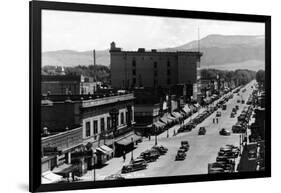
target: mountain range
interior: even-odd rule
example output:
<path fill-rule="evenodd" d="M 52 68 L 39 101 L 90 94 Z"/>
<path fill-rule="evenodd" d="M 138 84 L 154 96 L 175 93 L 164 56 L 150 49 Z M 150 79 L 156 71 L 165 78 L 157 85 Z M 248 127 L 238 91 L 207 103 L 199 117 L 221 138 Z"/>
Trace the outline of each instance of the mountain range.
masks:
<path fill-rule="evenodd" d="M 265 55 L 265 41 L 264 36 L 255 36 L 233 35 L 222 35 L 212 34 L 214 35 L 209 35 L 203 38 L 199 41 L 192 41 L 176 47 L 158 49 L 158 51 L 196 51 L 200 50 L 203 54 L 201 61 L 201 68 L 214 68 L 223 70 L 248 69 L 253 70 L 264 69 L 265 67 L 264 61 Z M 57 51 L 53 51 L 43 52 L 42 57 L 42 65 L 64 66 L 71 67 L 79 65 L 89 65 L 93 64 L 93 55 L 92 51 L 88 51 L 80 52 L 72 50 L 59 50 Z M 110 62 L 110 56 L 108 48 L 107 50 L 96 50 L 96 63 L 102 65 L 109 66 Z"/>

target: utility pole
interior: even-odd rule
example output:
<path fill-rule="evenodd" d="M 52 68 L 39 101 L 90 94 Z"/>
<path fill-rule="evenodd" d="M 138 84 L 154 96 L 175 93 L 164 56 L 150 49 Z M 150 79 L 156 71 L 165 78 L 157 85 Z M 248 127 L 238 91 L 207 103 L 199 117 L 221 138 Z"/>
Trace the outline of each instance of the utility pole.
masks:
<path fill-rule="evenodd" d="M 96 57 L 95 48 L 93 51 L 93 64 L 94 68 L 93 66 L 94 74 L 94 82 L 96 82 Z"/>

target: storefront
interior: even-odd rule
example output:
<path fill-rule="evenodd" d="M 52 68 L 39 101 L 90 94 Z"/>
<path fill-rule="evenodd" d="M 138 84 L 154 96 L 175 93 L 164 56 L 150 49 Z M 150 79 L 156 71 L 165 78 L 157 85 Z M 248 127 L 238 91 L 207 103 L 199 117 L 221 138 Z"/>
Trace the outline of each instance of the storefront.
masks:
<path fill-rule="evenodd" d="M 131 134 L 131 135 L 125 137 L 115 142 L 115 156 L 118 157 L 122 156 L 124 153 L 125 151 L 126 153 L 132 151 L 138 143 L 142 141 L 142 137 L 135 134 Z"/>
<path fill-rule="evenodd" d="M 103 165 L 109 160 L 113 157 L 113 150 L 109 147 L 105 145 L 103 145 L 96 148 L 96 153 L 95 153 L 97 157 L 97 165 L 101 166 L 102 165 Z"/>

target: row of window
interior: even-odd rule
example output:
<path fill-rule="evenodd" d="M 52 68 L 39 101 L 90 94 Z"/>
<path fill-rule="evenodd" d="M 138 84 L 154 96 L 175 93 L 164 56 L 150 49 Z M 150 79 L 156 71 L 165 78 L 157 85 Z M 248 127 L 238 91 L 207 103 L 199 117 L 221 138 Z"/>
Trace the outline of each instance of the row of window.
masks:
<path fill-rule="evenodd" d="M 92 136 L 91 135 L 91 125 L 90 121 L 87 121 L 85 124 L 85 133 L 86 137 Z M 98 133 L 98 120 L 93 120 L 93 134 L 95 137 Z M 105 118 L 103 117 L 101 118 L 100 119 L 100 131 L 102 134 L 105 130 Z M 124 112 L 121 112 L 120 115 L 120 121 L 118 116 L 118 121 L 121 125 L 125 124 Z M 110 129 L 111 125 L 112 125 L 111 122 L 111 118 L 109 117 L 106 118 L 107 126 L 107 130 Z M 127 112 L 126 113 L 127 115 Z"/>
<path fill-rule="evenodd" d="M 132 67 L 135 68 L 136 66 L 136 61 L 134 58 L 132 61 Z M 158 67 L 158 63 L 156 62 L 153 63 L 154 68 L 157 68 Z M 170 62 L 168 59 L 167 63 L 167 67 L 170 67 Z"/>

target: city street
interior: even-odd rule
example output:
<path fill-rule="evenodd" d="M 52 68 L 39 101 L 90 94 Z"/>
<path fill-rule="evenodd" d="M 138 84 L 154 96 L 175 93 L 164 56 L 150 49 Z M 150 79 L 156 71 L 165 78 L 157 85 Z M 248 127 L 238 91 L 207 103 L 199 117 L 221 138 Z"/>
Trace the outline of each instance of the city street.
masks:
<path fill-rule="evenodd" d="M 244 93 L 240 90 L 239 95 L 235 94 L 233 98 L 227 101 L 227 110 L 217 109 L 222 112 L 221 117 L 219 117 L 219 123 L 213 123 L 213 119 L 216 115 L 216 111 L 207 118 L 201 123 L 196 126 L 191 132 L 180 133 L 173 137 L 173 131 L 179 128 L 179 125 L 170 128 L 168 132 L 164 132 L 157 137 L 158 145 L 162 145 L 168 148 L 168 152 L 162 156 L 155 162 L 149 163 L 147 169 L 125 174 L 121 174 L 126 178 L 135 178 L 168 176 L 183 175 L 204 174 L 208 174 L 208 164 L 216 161 L 217 154 L 220 148 L 221 147 L 227 144 L 231 144 L 239 147 L 240 138 L 239 134 L 232 134 L 229 136 L 221 136 L 218 131 L 223 128 L 231 131 L 232 126 L 237 122 L 237 117 L 241 112 L 243 108 L 246 104 L 237 103 L 237 100 L 247 100 L 252 90 L 251 87 L 255 82 L 251 82 L 244 88 L 248 89 Z M 96 180 L 102 180 L 110 174 L 119 173 L 124 163 L 122 158 L 114 158 L 108 162 L 108 165 L 100 169 L 96 169 Z M 182 140 L 188 140 L 190 145 L 190 149 L 187 153 L 186 159 L 182 161 L 175 161 L 176 154 Z M 143 151 L 152 147 L 155 143 L 155 137 L 151 137 L 152 140 L 144 139 L 133 152 L 133 157 L 135 158 Z M 230 118 L 232 108 L 239 104 L 239 109 L 236 114 L 235 118 Z M 93 180 L 93 171 L 89 171 L 86 175 L 81 178 L 84 180 Z M 207 131 L 205 135 L 198 135 L 198 130 L 201 126 L 205 127 Z M 127 153 L 125 163 L 129 163 L 131 157 L 131 153 Z M 190 118 L 184 121 L 187 123 Z M 192 117 L 193 119 L 196 115 L 195 113 Z M 169 133 L 169 137 L 167 137 L 167 133 Z M 199 111 L 202 112 L 204 108 Z"/>

